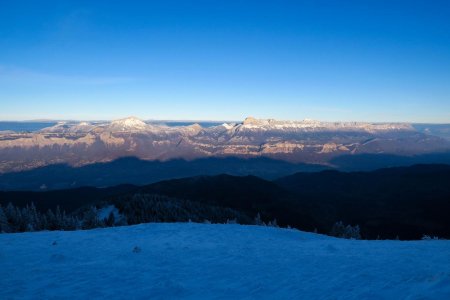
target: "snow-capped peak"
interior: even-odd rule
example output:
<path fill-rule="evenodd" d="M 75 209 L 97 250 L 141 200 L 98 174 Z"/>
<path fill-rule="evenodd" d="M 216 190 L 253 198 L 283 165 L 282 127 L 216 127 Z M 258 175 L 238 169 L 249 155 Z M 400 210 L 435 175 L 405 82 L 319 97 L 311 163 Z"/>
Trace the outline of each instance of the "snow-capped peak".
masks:
<path fill-rule="evenodd" d="M 234 126 L 234 124 L 223 123 L 221 126 L 225 127 L 227 130 L 232 129 Z"/>
<path fill-rule="evenodd" d="M 300 122 L 307 123 L 319 123 L 321 122 L 313 119 L 308 118 L 304 118 L 306 119 L 302 119 L 304 120 Z"/>
<path fill-rule="evenodd" d="M 40 132 L 47 133 L 64 132 L 69 126 L 66 122 L 62 121 L 58 121 L 55 125 L 48 127 L 46 127 L 40 130 Z"/>
<path fill-rule="evenodd" d="M 244 125 L 258 124 L 260 122 L 258 122 L 259 120 L 253 117 L 250 116 L 246 118 L 245 119 L 243 122 Z"/>
<path fill-rule="evenodd" d="M 111 127 L 123 130 L 139 130 L 144 129 L 148 126 L 147 125 L 144 121 L 135 117 L 129 117 L 127 118 L 121 119 L 111 122 Z"/>
<path fill-rule="evenodd" d="M 377 123 L 355 122 L 325 122 L 309 119 L 305 119 L 301 121 L 281 121 L 273 119 L 256 119 L 252 117 L 247 117 L 243 122 L 243 128 L 254 130 L 298 130 L 302 131 L 313 130 L 342 131 L 349 130 L 354 131 L 354 130 L 371 132 L 376 131 L 399 130 L 414 130 L 410 124 L 402 123 Z"/>

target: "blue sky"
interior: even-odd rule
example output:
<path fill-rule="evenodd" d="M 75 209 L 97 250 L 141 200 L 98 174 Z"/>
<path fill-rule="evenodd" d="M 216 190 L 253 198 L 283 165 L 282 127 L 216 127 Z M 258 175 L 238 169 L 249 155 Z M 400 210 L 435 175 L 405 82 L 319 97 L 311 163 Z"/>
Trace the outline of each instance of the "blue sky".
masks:
<path fill-rule="evenodd" d="M 132 115 L 146 119 L 238 120 L 250 115 L 261 118 L 378 121 L 450 122 L 450 2 L 446 1 L 146 1 L 39 1 L 2 0 L 0 4 L 0 120 L 52 119 L 113 119 Z"/>

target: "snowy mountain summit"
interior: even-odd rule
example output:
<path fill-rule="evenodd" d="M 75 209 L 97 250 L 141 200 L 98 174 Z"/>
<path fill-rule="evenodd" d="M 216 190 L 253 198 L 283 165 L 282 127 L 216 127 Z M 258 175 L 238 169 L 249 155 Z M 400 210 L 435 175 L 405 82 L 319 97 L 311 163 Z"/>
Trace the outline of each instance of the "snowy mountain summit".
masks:
<path fill-rule="evenodd" d="M 414 130 L 410 123 L 379 123 L 357 122 L 327 122 L 310 119 L 305 119 L 300 121 L 265 119 L 257 119 L 253 117 L 247 117 L 242 124 L 244 128 L 256 130 L 268 130 L 311 131 L 309 130 L 318 131 L 363 131 L 368 132 L 385 131 L 394 130 L 392 131 L 405 130 Z"/>
<path fill-rule="evenodd" d="M 148 126 L 145 122 L 138 118 L 134 117 L 130 117 L 113 121 L 112 121 L 109 127 L 114 130 L 122 131 L 145 130 Z"/>

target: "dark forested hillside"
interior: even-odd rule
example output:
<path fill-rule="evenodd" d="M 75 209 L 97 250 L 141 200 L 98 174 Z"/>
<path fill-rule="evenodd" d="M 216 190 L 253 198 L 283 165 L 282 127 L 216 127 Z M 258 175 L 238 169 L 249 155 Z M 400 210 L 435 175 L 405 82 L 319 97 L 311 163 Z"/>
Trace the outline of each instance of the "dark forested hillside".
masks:
<path fill-rule="evenodd" d="M 337 219 L 349 223 L 360 225 L 365 235 L 374 238 L 378 235 L 385 237 L 394 237 L 398 235 L 405 238 L 412 238 L 431 233 L 442 236 L 450 237 L 450 219 L 448 215 L 450 208 L 450 165 L 417 165 L 416 166 L 385 169 L 369 172 L 348 172 L 326 171 L 310 174 L 300 173 L 275 180 L 278 185 L 295 194 L 300 206 L 305 207 L 318 223 L 319 228 L 325 228 Z"/>
<path fill-rule="evenodd" d="M 265 222 L 277 219 L 278 224 L 285 226 L 290 225 L 305 230 L 317 230 L 322 233 L 329 233 L 336 222 L 341 221 L 345 224 L 360 225 L 362 238 L 389 238 L 416 239 L 426 235 L 433 235 L 450 238 L 450 219 L 448 215 L 450 208 L 450 165 L 417 165 L 410 167 L 383 169 L 371 172 L 351 172 L 325 171 L 314 173 L 299 173 L 272 181 L 265 180 L 254 176 L 241 177 L 228 175 L 190 177 L 163 181 L 145 186 L 120 186 L 106 189 L 86 188 L 45 192 L 0 192 L 0 204 L 4 206 L 9 202 L 22 207 L 33 201 L 39 211 L 58 206 L 69 212 L 91 205 L 115 204 L 123 214 L 127 207 L 127 215 L 139 220 L 139 204 L 150 195 L 160 195 L 159 201 L 145 200 L 145 220 L 171 220 L 170 207 L 185 207 L 178 213 L 184 221 L 193 211 L 197 219 L 211 215 L 215 219 L 220 220 L 228 218 L 222 209 L 231 209 L 234 216 L 240 213 L 247 218 L 252 218 L 259 213 Z M 131 206 L 127 204 L 136 194 L 140 200 Z M 164 199 L 178 199 L 169 205 L 163 205 Z M 152 210 L 151 205 L 162 207 L 163 211 Z M 204 213 L 198 213 L 200 207 L 205 207 Z"/>
<path fill-rule="evenodd" d="M 195 199 L 195 200 L 230 206 L 238 206 L 244 209 L 250 209 L 256 205 L 261 204 L 261 205 L 275 202 L 288 194 L 284 189 L 280 188 L 277 184 L 254 176 L 248 176 L 240 177 L 222 174 L 217 176 L 202 176 L 164 181 L 145 186 L 141 188 L 141 192 L 161 194 L 179 198 Z"/>
<path fill-rule="evenodd" d="M 287 225 L 296 226 L 308 230 L 314 230 L 314 221 L 296 203 L 295 198 L 291 192 L 285 190 L 273 182 L 269 181 L 253 176 L 240 177 L 227 175 L 219 175 L 217 176 L 204 176 L 164 181 L 146 186 L 140 190 L 144 193 L 151 193 L 165 195 L 172 197 L 188 199 L 201 202 L 210 205 L 216 205 L 233 208 L 254 215 L 260 213 L 265 221 L 277 219 L 281 225 Z"/>
<path fill-rule="evenodd" d="M 262 178 L 273 179 L 298 172 L 320 171 L 328 168 L 320 165 L 297 164 L 266 158 L 241 159 L 232 157 L 222 158 L 209 158 L 190 160 L 177 159 L 164 161 L 147 161 L 132 157 L 127 157 L 104 163 L 97 163 L 75 168 L 65 164 L 50 165 L 22 172 L 0 173 L 0 190 L 8 191 L 29 190 L 39 191 L 43 189 L 47 190 L 66 189 L 85 186 L 100 187 L 105 187 L 123 184 L 143 185 L 163 180 L 203 175 L 216 175 L 224 173 L 237 176 L 254 175 Z"/>
<path fill-rule="evenodd" d="M 5 206 L 10 202 L 16 206 L 23 207 L 29 204 L 33 203 L 39 211 L 45 211 L 49 209 L 54 209 L 58 206 L 68 212 L 73 212 L 81 207 L 106 200 L 112 196 L 116 196 L 131 192 L 136 189 L 136 186 L 130 185 L 121 185 L 107 188 L 82 187 L 72 189 L 41 192 L 27 191 L 16 191 L 0 192 L 0 205 Z"/>

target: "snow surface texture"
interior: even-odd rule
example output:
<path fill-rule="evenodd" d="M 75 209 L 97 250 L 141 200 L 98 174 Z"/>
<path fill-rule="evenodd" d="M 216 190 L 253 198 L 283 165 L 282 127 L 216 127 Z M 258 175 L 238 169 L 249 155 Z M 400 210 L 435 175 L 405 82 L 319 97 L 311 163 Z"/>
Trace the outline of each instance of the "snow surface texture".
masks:
<path fill-rule="evenodd" d="M 70 232 L 47 232 L 12 234 L 0 234 L 0 299 L 57 299 L 61 298 L 94 299 L 334 299 L 450 299 L 450 241 L 367 241 L 345 240 L 292 230 L 256 226 L 158 223 L 133 226 Z"/>

